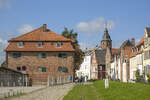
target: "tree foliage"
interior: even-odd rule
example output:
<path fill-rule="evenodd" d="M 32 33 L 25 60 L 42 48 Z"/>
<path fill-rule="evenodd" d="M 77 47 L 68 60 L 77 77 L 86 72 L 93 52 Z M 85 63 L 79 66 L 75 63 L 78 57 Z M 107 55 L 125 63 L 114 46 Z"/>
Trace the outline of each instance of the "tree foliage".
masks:
<path fill-rule="evenodd" d="M 69 31 L 65 26 L 63 33 L 62 31 L 62 36 L 63 36 L 70 39 L 74 41 L 72 44 L 73 44 L 73 48 L 75 49 L 75 54 L 74 59 L 75 65 L 75 69 L 79 69 L 79 67 L 83 60 L 84 54 L 80 48 L 80 44 L 79 46 L 77 38 L 78 34 L 76 31 L 75 33 L 73 29 L 72 29 Z"/>
<path fill-rule="evenodd" d="M 147 79 L 148 83 L 150 83 L 150 74 L 147 74 L 148 81 Z"/>
<path fill-rule="evenodd" d="M 1 67 L 6 67 L 7 65 L 5 60 L 1 65 Z"/>
<path fill-rule="evenodd" d="M 138 68 L 136 71 L 136 82 L 140 82 L 144 83 L 144 79 L 143 81 L 144 78 L 143 75 L 140 75 L 140 70 Z"/>

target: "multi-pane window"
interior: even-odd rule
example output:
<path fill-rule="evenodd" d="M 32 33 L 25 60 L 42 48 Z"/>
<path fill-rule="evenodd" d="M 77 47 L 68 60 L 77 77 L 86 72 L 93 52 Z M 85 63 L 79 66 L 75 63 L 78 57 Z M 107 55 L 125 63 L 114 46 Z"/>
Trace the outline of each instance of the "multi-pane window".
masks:
<path fill-rule="evenodd" d="M 23 47 L 23 42 L 18 42 L 18 47 Z"/>
<path fill-rule="evenodd" d="M 41 72 L 46 72 L 46 67 L 38 67 L 38 71 Z"/>
<path fill-rule="evenodd" d="M 58 57 L 59 56 L 61 58 L 67 58 L 67 54 L 65 53 L 59 53 Z"/>
<path fill-rule="evenodd" d="M 60 65 L 58 68 L 59 73 L 60 72 L 62 72 L 62 67 Z"/>
<path fill-rule="evenodd" d="M 46 53 L 39 53 L 39 58 L 46 58 Z"/>
<path fill-rule="evenodd" d="M 21 57 L 21 53 L 14 53 L 12 54 L 13 58 L 20 58 Z"/>
<path fill-rule="evenodd" d="M 67 72 L 68 71 L 67 67 L 63 66 L 59 66 L 58 69 L 59 72 Z"/>
<path fill-rule="evenodd" d="M 67 67 L 63 66 L 62 68 L 62 72 L 67 72 Z"/>
<path fill-rule="evenodd" d="M 43 43 L 42 42 L 38 42 L 38 46 L 39 48 L 43 46 Z"/>
<path fill-rule="evenodd" d="M 61 42 L 57 42 L 56 45 L 56 47 L 61 48 L 62 44 Z"/>

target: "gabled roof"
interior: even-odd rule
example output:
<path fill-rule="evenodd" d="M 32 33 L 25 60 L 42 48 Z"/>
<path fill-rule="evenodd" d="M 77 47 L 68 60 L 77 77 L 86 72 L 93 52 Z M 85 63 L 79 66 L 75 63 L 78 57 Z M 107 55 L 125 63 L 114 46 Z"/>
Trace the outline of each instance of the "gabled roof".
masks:
<path fill-rule="evenodd" d="M 143 36 L 136 46 L 137 47 L 142 45 L 143 43 L 144 45 L 144 38 Z"/>
<path fill-rule="evenodd" d="M 121 48 L 127 46 L 133 46 L 133 44 L 129 41 L 131 40 L 127 40 L 125 41 L 124 41 L 120 47 Z"/>
<path fill-rule="evenodd" d="M 144 37 L 142 37 L 138 44 L 134 47 L 132 47 L 132 49 L 136 49 L 138 46 L 139 50 L 137 52 L 137 50 L 133 52 L 134 51 L 131 52 L 130 57 L 133 57 L 137 55 L 137 54 L 141 54 L 142 52 L 142 50 L 140 46 L 144 44 Z M 140 48 L 139 49 L 139 47 L 140 47 Z"/>
<path fill-rule="evenodd" d="M 30 32 L 18 37 L 14 38 L 10 40 L 9 39 L 9 44 L 5 50 L 6 51 L 72 51 L 70 52 L 75 51 L 72 45 L 73 40 L 66 38 L 47 29 L 46 28 L 46 24 L 44 24 L 43 27 L 41 27 Z M 24 43 L 23 47 L 19 48 L 17 42 L 20 41 L 24 42 L 23 45 Z M 43 45 L 40 49 L 37 45 L 37 41 L 38 42 L 41 41 L 43 42 Z M 56 46 L 56 42 L 61 42 L 62 44 L 61 48 Z"/>
<path fill-rule="evenodd" d="M 95 50 L 96 58 L 99 66 L 100 65 L 105 65 L 105 61 L 106 53 L 106 49 L 98 49 L 100 50 Z"/>
<path fill-rule="evenodd" d="M 66 38 L 50 30 L 46 29 L 46 31 L 43 31 L 43 27 L 45 26 L 43 26 L 39 28 L 25 34 L 15 38 L 12 38 L 10 41 L 9 39 L 9 43 L 11 41 L 71 41 L 71 39 Z"/>

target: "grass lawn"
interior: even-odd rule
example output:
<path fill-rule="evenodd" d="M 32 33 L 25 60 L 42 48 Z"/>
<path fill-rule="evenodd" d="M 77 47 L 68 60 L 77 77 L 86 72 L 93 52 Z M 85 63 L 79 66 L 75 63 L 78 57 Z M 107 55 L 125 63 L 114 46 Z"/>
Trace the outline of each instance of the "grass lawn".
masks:
<path fill-rule="evenodd" d="M 100 81 L 95 81 L 93 84 L 89 85 L 77 85 L 62 99 L 65 100 L 150 100 L 150 85 L 148 85 L 137 83 L 125 83 L 119 82 L 109 81 L 110 88 L 106 89 L 105 89 L 104 85 L 104 81 Z"/>

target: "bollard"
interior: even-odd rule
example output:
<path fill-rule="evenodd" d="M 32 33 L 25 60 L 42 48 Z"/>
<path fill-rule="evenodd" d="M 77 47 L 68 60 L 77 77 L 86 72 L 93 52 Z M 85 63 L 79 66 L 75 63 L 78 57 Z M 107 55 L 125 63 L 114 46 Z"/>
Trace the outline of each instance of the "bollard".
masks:
<path fill-rule="evenodd" d="M 105 79 L 105 88 L 109 88 L 109 83 L 108 79 Z"/>
<path fill-rule="evenodd" d="M 50 77 L 48 76 L 47 86 L 50 86 Z"/>
<path fill-rule="evenodd" d="M 28 79 L 26 75 L 26 88 L 28 85 Z"/>

